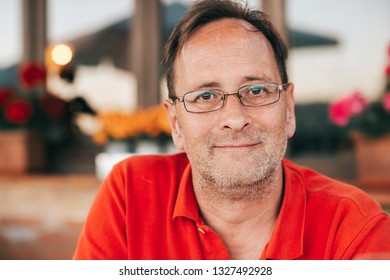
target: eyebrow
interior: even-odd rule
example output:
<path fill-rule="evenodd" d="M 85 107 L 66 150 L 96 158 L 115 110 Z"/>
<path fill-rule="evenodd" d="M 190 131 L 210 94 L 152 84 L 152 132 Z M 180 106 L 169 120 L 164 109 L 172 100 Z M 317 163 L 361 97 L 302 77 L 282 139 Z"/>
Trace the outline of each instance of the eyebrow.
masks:
<path fill-rule="evenodd" d="M 271 81 L 272 80 L 267 77 L 263 77 L 251 76 L 245 76 L 243 80 L 243 83 L 246 82 L 258 81 L 264 83 L 270 83 Z"/>
<path fill-rule="evenodd" d="M 256 81 L 263 83 L 270 83 L 271 81 L 272 80 L 266 77 L 249 76 L 245 76 L 242 80 L 241 84 L 242 83 L 243 84 L 247 82 L 251 82 Z M 220 88 L 221 86 L 222 85 L 218 82 L 205 82 L 196 87 L 194 90 L 199 90 L 205 88 Z"/>
<path fill-rule="evenodd" d="M 216 82 L 206 82 L 204 83 L 203 83 L 195 88 L 195 90 L 197 90 L 205 88 L 212 88 L 219 87 L 220 85 L 220 83 Z"/>

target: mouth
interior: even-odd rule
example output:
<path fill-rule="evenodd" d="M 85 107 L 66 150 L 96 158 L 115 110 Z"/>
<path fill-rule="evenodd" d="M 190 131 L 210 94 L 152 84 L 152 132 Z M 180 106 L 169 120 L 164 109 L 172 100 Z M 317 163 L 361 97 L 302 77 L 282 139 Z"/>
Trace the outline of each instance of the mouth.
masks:
<path fill-rule="evenodd" d="M 256 142 L 258 143 L 242 143 L 224 144 L 219 144 L 214 146 L 214 148 L 218 149 L 229 150 L 245 150 L 253 148 L 261 144 L 261 142 Z"/>

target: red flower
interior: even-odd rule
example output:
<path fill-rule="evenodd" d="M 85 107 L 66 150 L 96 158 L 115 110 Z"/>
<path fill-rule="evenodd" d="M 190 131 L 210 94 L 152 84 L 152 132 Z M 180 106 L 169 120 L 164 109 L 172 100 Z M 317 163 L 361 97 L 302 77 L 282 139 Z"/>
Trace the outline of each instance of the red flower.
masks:
<path fill-rule="evenodd" d="M 39 64 L 35 63 L 24 63 L 26 64 L 22 64 L 19 70 L 19 72 L 20 80 L 24 88 L 30 89 L 36 86 L 44 83 L 45 79 L 45 71 L 44 67 Z"/>
<path fill-rule="evenodd" d="M 0 107 L 4 105 L 9 99 L 11 96 L 13 92 L 13 90 L 9 88 L 0 88 Z"/>
<path fill-rule="evenodd" d="M 368 105 L 367 101 L 363 98 L 360 92 L 356 92 L 351 95 L 335 102 L 330 105 L 329 110 L 329 117 L 331 121 L 335 124 L 339 126 L 344 126 L 348 124 L 350 117 L 360 114 Z"/>
<path fill-rule="evenodd" d="M 28 122 L 31 119 L 33 110 L 31 104 L 27 100 L 23 99 L 18 99 L 10 102 L 9 102 L 5 108 L 5 117 L 10 123 L 19 124 L 24 124 Z"/>
<path fill-rule="evenodd" d="M 41 105 L 43 110 L 48 117 L 52 119 L 60 119 L 64 117 L 67 111 L 67 103 L 63 100 L 52 94 L 45 94 L 40 100 Z"/>
<path fill-rule="evenodd" d="M 386 93 L 382 101 L 383 102 L 383 106 L 385 110 L 389 113 L 390 113 L 390 91 Z"/>

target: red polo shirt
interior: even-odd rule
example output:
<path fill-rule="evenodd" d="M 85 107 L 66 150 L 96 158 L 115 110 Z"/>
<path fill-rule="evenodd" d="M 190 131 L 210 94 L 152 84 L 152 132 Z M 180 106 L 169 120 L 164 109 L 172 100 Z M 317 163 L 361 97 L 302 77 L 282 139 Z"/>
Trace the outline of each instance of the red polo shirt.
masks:
<path fill-rule="evenodd" d="M 191 176 L 191 168 L 185 153 L 167 156 L 139 156 L 129 158 L 117 164 L 102 185 L 93 204 L 81 235 L 74 259 L 230 259 L 227 250 L 221 238 L 202 221 L 193 190 Z M 365 253 L 390 253 L 390 220 L 377 203 L 362 191 L 354 187 L 331 179 L 309 169 L 296 165 L 284 159 L 283 166 L 285 187 L 282 205 L 271 239 L 259 259 L 351 259 Z"/>

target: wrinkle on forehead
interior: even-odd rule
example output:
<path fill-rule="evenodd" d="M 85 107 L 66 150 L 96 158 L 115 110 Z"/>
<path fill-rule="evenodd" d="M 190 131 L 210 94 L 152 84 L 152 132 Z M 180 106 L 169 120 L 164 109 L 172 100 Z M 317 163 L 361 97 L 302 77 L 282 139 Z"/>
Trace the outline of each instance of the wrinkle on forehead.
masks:
<path fill-rule="evenodd" d="M 178 79 L 186 74 L 191 75 L 190 73 L 185 73 L 189 65 L 199 65 L 200 61 L 204 65 L 209 65 L 212 70 L 214 60 L 210 57 L 211 53 L 222 58 L 236 58 L 242 65 L 253 62 L 254 58 L 258 59 L 259 64 L 271 66 L 273 68 L 276 67 L 276 61 L 274 61 L 274 53 L 270 43 L 263 34 L 252 25 L 244 20 L 232 19 L 222 19 L 208 24 L 198 29 L 188 40 L 181 49 L 175 62 L 175 68 L 181 70 L 176 73 Z M 257 47 L 253 48 L 246 48 L 249 44 Z M 271 65 L 268 58 L 272 57 Z"/>

